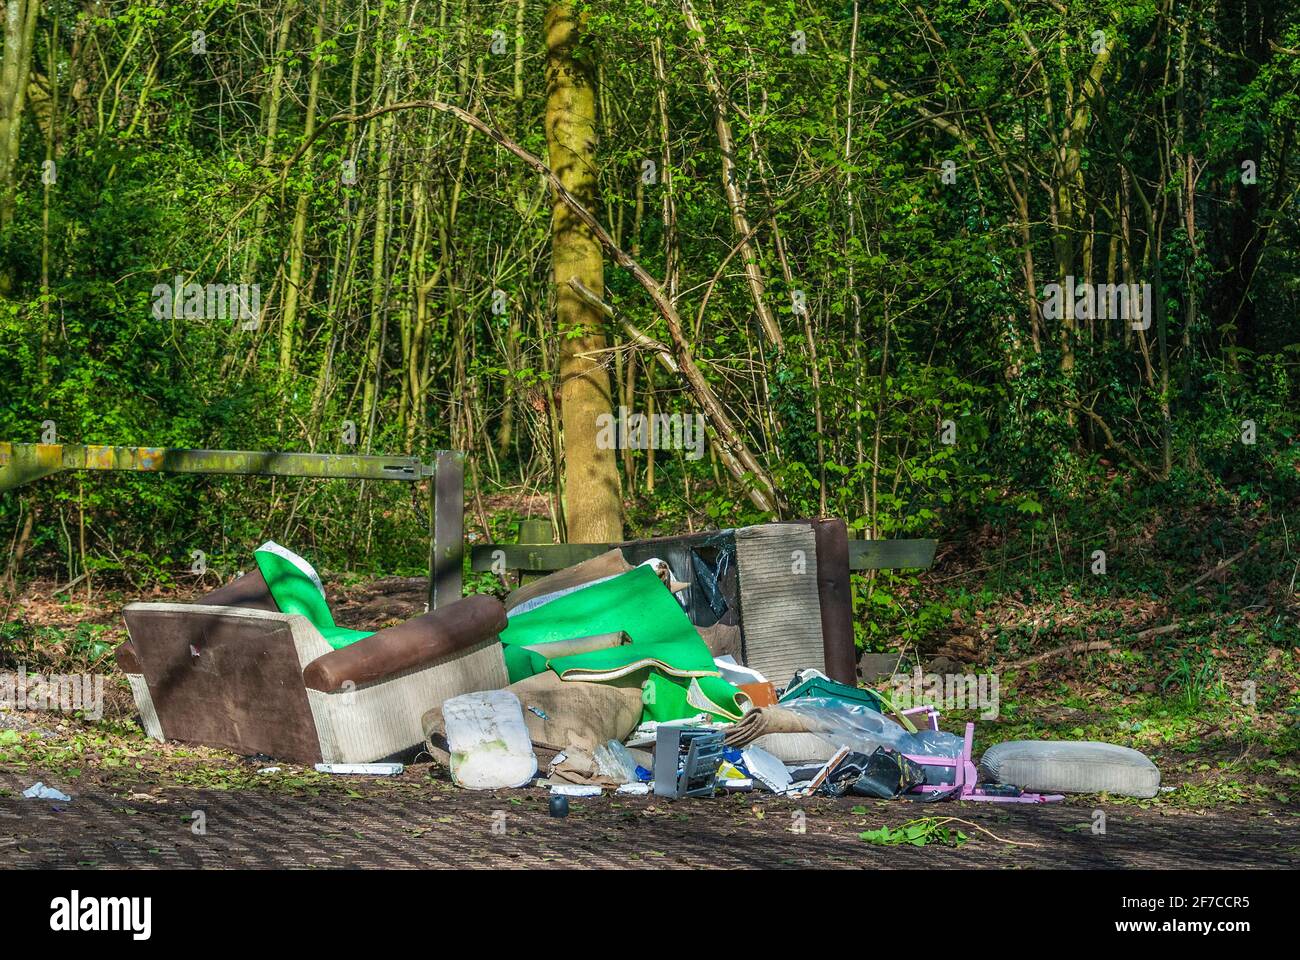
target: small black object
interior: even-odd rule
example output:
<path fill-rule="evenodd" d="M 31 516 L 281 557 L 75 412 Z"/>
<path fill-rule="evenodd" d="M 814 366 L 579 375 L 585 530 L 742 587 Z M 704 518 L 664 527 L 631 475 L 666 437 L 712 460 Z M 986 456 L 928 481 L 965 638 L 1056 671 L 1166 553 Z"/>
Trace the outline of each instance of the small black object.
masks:
<path fill-rule="evenodd" d="M 691 563 L 698 585 L 702 588 L 703 594 L 716 618 L 720 618 L 727 612 L 728 604 L 723 592 L 722 581 L 726 578 L 731 552 L 725 551 L 719 553 L 713 566 L 693 549 L 690 553 Z"/>
<path fill-rule="evenodd" d="M 549 800 L 549 812 L 552 817 L 562 818 L 567 817 L 569 810 L 569 800 L 567 796 L 561 795 L 552 795 Z"/>
<path fill-rule="evenodd" d="M 870 763 L 869 756 L 858 752 L 850 752 L 832 769 L 828 773 L 817 792 L 823 795 L 841 796 L 850 790 L 854 783 L 866 773 Z M 806 779 L 814 779 L 820 772 L 820 765 Z"/>

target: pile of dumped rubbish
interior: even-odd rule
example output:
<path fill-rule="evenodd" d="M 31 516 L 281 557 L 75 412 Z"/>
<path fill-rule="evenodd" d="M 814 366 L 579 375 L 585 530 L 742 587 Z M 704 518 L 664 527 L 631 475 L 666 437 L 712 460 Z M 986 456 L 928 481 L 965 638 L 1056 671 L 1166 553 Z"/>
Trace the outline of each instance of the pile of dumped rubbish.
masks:
<path fill-rule="evenodd" d="M 373 633 L 336 625 L 319 577 L 306 560 L 272 541 L 255 550 L 256 567 L 192 604 L 132 603 L 123 610 L 130 638 L 116 652 L 148 734 L 354 774 L 391 771 L 374 765 L 424 747 L 465 789 L 543 787 L 563 797 L 612 791 L 678 798 L 751 791 L 798 797 L 814 795 L 1039 803 L 1073 792 L 1154 796 L 1160 773 L 1141 753 L 1111 744 L 1020 741 L 995 745 L 975 763 L 973 723 L 960 734 L 941 730 L 937 704 L 894 703 L 886 693 L 857 686 L 846 527 L 841 520 L 788 522 L 629 543 L 519 587 L 502 602 L 484 594 L 467 597 Z"/>
<path fill-rule="evenodd" d="M 951 799 L 1022 803 L 1060 801 L 1064 792 L 1109 792 L 1150 796 L 1158 791 L 1159 773 L 1146 757 L 1128 748 L 1098 743 L 1013 742 L 992 748 L 977 768 L 972 758 L 973 723 L 962 736 L 939 729 L 940 712 L 929 704 L 900 709 L 881 691 L 840 683 L 811 666 L 778 683 L 720 650 L 719 630 L 692 625 L 677 596 L 687 585 L 658 557 L 630 568 L 616 549 L 609 554 L 529 584 L 506 598 L 508 627 L 499 634 L 511 683 L 503 689 L 463 694 L 447 700 L 423 715 L 426 751 L 448 767 L 455 784 L 472 790 L 540 786 L 561 797 L 594 796 L 606 791 L 676 798 L 758 791 L 789 797 L 848 795 L 929 802 Z"/>

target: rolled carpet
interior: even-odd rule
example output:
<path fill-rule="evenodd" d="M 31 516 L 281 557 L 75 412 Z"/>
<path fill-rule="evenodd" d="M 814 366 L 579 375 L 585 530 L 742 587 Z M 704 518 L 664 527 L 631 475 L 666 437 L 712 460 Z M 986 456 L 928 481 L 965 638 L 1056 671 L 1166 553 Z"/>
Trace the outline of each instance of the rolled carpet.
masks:
<path fill-rule="evenodd" d="M 728 746 L 743 747 L 762 737 L 775 734 L 813 733 L 813 728 L 808 719 L 792 711 L 776 707 L 752 709 L 724 733 L 725 742 Z"/>
<path fill-rule="evenodd" d="M 748 746 L 761 748 L 786 764 L 802 764 L 825 763 L 839 750 L 832 742 L 817 734 L 809 733 L 776 733 L 760 737 Z"/>

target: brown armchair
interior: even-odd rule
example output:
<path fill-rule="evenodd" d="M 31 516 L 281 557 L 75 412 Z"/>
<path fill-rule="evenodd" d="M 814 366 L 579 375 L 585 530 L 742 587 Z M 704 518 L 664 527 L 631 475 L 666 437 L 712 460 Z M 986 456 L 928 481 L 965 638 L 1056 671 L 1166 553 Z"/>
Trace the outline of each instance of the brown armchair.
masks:
<path fill-rule="evenodd" d="M 221 747 L 245 754 L 262 754 L 293 762 L 367 762 L 401 755 L 424 739 L 419 720 L 425 711 L 458 694 L 505 687 L 508 679 L 497 634 L 507 625 L 504 607 L 490 596 L 470 596 L 334 650 L 305 615 L 281 612 L 262 574 L 255 569 L 193 603 L 132 603 L 123 610 L 130 638 L 117 650 L 117 661 L 127 676 L 148 735 Z"/>

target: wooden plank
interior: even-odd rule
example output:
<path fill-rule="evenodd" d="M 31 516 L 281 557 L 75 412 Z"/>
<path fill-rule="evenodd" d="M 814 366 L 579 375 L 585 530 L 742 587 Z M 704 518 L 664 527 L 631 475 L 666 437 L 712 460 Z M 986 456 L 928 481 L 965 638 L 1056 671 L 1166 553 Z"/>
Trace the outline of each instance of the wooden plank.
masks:
<path fill-rule="evenodd" d="M 388 480 L 414 482 L 432 475 L 429 509 L 430 561 L 429 601 L 431 610 L 451 603 L 461 598 L 463 551 L 463 453 L 437 450 L 435 463 L 427 465 L 412 457 L 257 451 L 240 451 L 63 444 L 35 444 L 0 442 L 0 492 L 12 489 L 63 470 L 121 471 L 125 472 Z"/>
<path fill-rule="evenodd" d="M 473 547 L 471 553 L 471 566 L 474 571 L 505 570 L 520 570 L 537 573 L 554 572 L 599 555 L 611 548 L 612 544 L 486 544 Z M 849 567 L 853 570 L 886 569 L 925 569 L 932 565 L 938 540 L 905 540 L 849 541 Z"/>
<path fill-rule="evenodd" d="M 341 454 L 288 453 L 263 451 L 241 451 L 89 445 L 2 443 L 0 447 L 0 490 L 20 485 L 61 470 L 75 470 L 209 474 L 416 481 L 422 477 L 422 464 L 415 458 Z"/>
<path fill-rule="evenodd" d="M 887 540 L 848 540 L 850 570 L 893 569 L 927 569 L 932 565 L 938 542 L 932 539 L 891 539 Z"/>
<path fill-rule="evenodd" d="M 24 485 L 42 477 L 57 473 L 64 469 L 62 445 L 52 444 L 16 444 L 0 441 L 0 492 Z"/>
<path fill-rule="evenodd" d="M 549 545 L 555 543 L 554 534 L 551 522 L 545 518 L 529 517 L 520 521 L 516 540 L 516 544 L 529 545 L 533 544 L 542 545 Z M 515 582 L 515 587 L 522 587 L 546 574 L 529 574 L 523 571 L 517 571 Z"/>
<path fill-rule="evenodd" d="M 607 552 L 611 548 L 609 544 L 485 544 L 472 547 L 471 553 L 471 569 L 477 572 L 518 570 L 533 573 L 548 573 L 563 569 Z"/>

